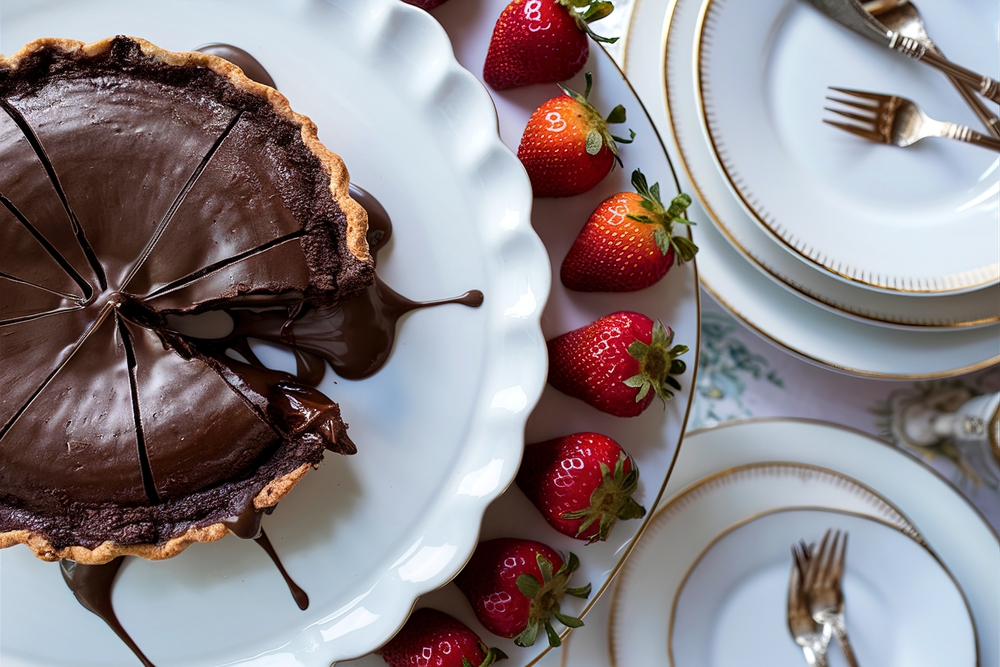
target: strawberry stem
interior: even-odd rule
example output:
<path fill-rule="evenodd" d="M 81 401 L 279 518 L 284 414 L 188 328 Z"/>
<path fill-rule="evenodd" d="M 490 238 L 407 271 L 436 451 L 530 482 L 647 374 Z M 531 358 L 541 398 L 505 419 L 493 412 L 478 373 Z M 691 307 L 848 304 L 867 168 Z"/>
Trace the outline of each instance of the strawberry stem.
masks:
<path fill-rule="evenodd" d="M 613 3 L 606 0 L 557 0 L 568 12 L 575 21 L 579 29 L 598 42 L 609 43 L 615 43 L 619 37 L 607 38 L 593 32 L 589 25 L 592 22 L 602 19 L 611 14 L 614 9 Z"/>
<path fill-rule="evenodd" d="M 666 255 L 672 247 L 674 251 L 677 263 L 682 264 L 693 259 L 698 250 L 697 246 L 684 236 L 674 234 L 674 223 L 689 225 L 695 224 L 684 217 L 687 209 L 692 203 L 691 197 L 683 192 L 673 198 L 669 207 L 665 207 L 662 202 L 658 182 L 649 187 L 645 176 L 637 168 L 632 175 L 632 184 L 636 191 L 642 198 L 640 204 L 650 215 L 627 214 L 630 219 L 649 224 L 657 225 L 654 235 L 655 242 L 662 254 Z"/>
<path fill-rule="evenodd" d="M 584 624 L 580 619 L 562 614 L 559 605 L 561 599 L 566 594 L 584 598 L 589 596 L 591 588 L 590 584 L 577 588 L 568 588 L 568 581 L 571 573 L 579 567 L 579 559 L 571 552 L 567 559 L 557 571 L 553 572 L 552 564 L 542 554 L 536 553 L 536 559 L 542 578 L 541 582 L 531 574 L 522 574 L 516 579 L 516 584 L 521 593 L 530 599 L 529 615 L 525 629 L 513 640 L 516 645 L 524 647 L 533 645 L 540 629 L 544 629 L 551 647 L 561 646 L 561 639 L 552 627 L 550 619 L 554 617 L 568 627 L 579 627 Z"/>
<path fill-rule="evenodd" d="M 590 495 L 590 504 L 587 508 L 567 512 L 562 515 L 562 519 L 582 519 L 576 535 L 581 536 L 595 521 L 599 521 L 598 532 L 591 536 L 588 543 L 605 540 L 618 519 L 626 520 L 645 516 L 646 509 L 636 502 L 632 497 L 637 488 L 639 474 L 638 469 L 625 452 L 621 452 L 612 475 L 607 465 L 601 462 L 602 483 Z M 628 473 L 624 473 L 624 463 L 630 460 L 630 469 Z"/>
<path fill-rule="evenodd" d="M 628 353 L 639 362 L 639 373 L 623 381 L 627 386 L 640 389 L 634 401 L 639 402 L 647 396 L 650 390 L 654 391 L 664 404 L 675 396 L 672 390 L 681 391 L 681 384 L 672 376 L 682 374 L 686 369 L 686 363 L 676 357 L 687 352 L 689 348 L 683 344 L 671 347 L 675 333 L 657 320 L 653 328 L 651 344 L 647 345 L 639 340 L 633 341 L 628 348 Z"/>
<path fill-rule="evenodd" d="M 590 128 L 586 138 L 586 152 L 591 155 L 596 155 L 605 145 L 611 151 L 617 164 L 623 166 L 617 143 L 629 144 L 634 140 L 635 132 L 630 129 L 630 138 L 626 139 L 612 135 L 608 128 L 608 124 L 618 124 L 626 122 L 626 110 L 622 105 L 618 105 L 611 111 L 606 119 L 601 117 L 600 113 L 588 100 L 593 84 L 593 77 L 591 72 L 585 72 L 586 88 L 583 95 L 566 87 L 562 83 L 557 84 L 564 94 L 572 98 L 581 105 L 587 114 Z"/>

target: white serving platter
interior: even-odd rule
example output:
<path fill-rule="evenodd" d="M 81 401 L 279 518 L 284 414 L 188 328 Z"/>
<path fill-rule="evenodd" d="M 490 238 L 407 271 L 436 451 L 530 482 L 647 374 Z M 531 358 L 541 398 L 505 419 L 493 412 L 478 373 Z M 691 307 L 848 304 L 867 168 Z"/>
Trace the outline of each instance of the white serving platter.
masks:
<path fill-rule="evenodd" d="M 533 443 L 579 431 L 597 431 L 616 439 L 634 456 L 641 474 L 635 499 L 649 510 L 656 504 L 672 468 L 692 402 L 699 335 L 699 299 L 697 260 L 673 269 L 656 285 L 640 292 L 612 294 L 570 292 L 559 280 L 559 265 L 587 218 L 604 198 L 621 191 L 631 191 L 630 177 L 634 168 L 641 168 L 651 182 L 658 181 L 666 198 L 677 191 L 672 166 L 649 116 L 613 60 L 599 48 L 593 48 L 584 70 L 593 72 L 594 88 L 590 98 L 605 114 L 618 103 L 626 107 L 628 122 L 614 133 L 627 136 L 627 127 L 637 132 L 635 143 L 620 146 L 624 168 L 617 168 L 593 190 L 576 197 L 534 200 L 532 221 L 549 254 L 552 270 L 552 291 L 542 317 L 542 329 L 547 339 L 581 326 L 616 310 L 633 310 L 655 317 L 676 331 L 676 341 L 689 345 L 688 370 L 679 379 L 683 389 L 664 408 L 657 402 L 639 417 L 624 419 L 602 413 L 547 386 L 526 428 L 526 442 Z M 590 599 L 564 598 L 562 611 L 580 616 L 589 627 L 591 612 L 602 593 L 608 594 L 613 577 L 622 567 L 647 524 L 647 520 L 618 521 L 608 541 L 590 545 L 555 532 L 515 484 L 490 507 L 484 519 L 481 539 L 513 536 L 539 540 L 565 553 L 574 552 L 581 561 L 573 582 L 593 584 Z M 493 26 L 507 2 L 503 0 L 449 1 L 432 12 L 450 34 L 458 60 L 477 76 L 481 74 Z M 452 584 L 422 598 L 417 604 L 445 611 L 466 623 L 490 645 L 502 648 L 511 657 L 503 663 L 511 667 L 546 664 L 558 658 L 559 651 L 549 651 L 542 639 L 528 650 L 490 634 L 476 620 L 467 601 Z M 544 101 L 561 93 L 554 84 L 541 84 L 504 92 L 491 91 L 498 112 L 501 138 L 515 151 L 530 113 Z M 384 667 L 380 657 L 370 656 L 351 664 L 359 667 Z M 586 85 L 582 73 L 566 84 L 581 93 Z M 565 635 L 566 631 L 556 622 L 555 628 Z M 599 619 L 592 622 L 600 632 Z"/>
<path fill-rule="evenodd" d="M 473 552 L 485 508 L 512 482 L 522 453 L 524 425 L 544 386 L 546 353 L 539 322 L 549 289 L 550 272 L 544 248 L 530 225 L 531 191 L 522 167 L 498 137 L 494 106 L 478 81 L 456 62 L 446 33 L 424 11 L 390 0 L 270 1 L 192 0 L 173 2 L 108 0 L 4 1 L 0 49 L 10 53 L 39 36 L 58 36 L 90 41 L 117 34 L 139 35 L 168 50 L 190 50 L 214 41 L 233 44 L 250 52 L 265 66 L 295 109 L 316 121 L 321 141 L 344 157 L 353 181 L 374 194 L 394 221 L 394 236 L 378 262 L 380 276 L 406 296 L 424 301 L 482 289 L 486 301 L 479 310 L 451 305 L 415 312 L 400 321 L 395 351 L 381 372 L 362 381 L 345 381 L 329 372 L 320 389 L 339 402 L 359 452 L 353 457 L 328 457 L 263 523 L 290 574 L 310 594 L 310 608 L 300 612 L 262 548 L 234 537 L 190 549 L 165 563 L 130 559 L 117 580 L 113 602 L 125 628 L 155 664 L 193 667 L 228 664 L 323 666 L 367 653 L 384 643 L 403 623 L 417 598 L 451 580 Z M 137 660 L 104 623 L 75 602 L 56 565 L 37 560 L 23 547 L 0 553 L 0 662 L 9 667 L 131 666 Z M 293 364 L 290 352 L 264 357 L 277 366 Z"/>

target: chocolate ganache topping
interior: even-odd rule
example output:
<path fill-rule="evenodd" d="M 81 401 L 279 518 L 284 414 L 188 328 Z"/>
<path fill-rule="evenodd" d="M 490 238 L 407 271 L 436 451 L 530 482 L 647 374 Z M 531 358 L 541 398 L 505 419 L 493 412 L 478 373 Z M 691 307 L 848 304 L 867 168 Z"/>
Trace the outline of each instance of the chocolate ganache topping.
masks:
<path fill-rule="evenodd" d="M 0 58 L 0 352 L 4 390 L 0 400 L 0 547 L 23 541 L 40 557 L 97 564 L 128 553 L 157 559 L 174 555 L 190 543 L 221 538 L 235 518 L 273 506 L 328 450 L 354 452 L 335 402 L 296 377 L 235 359 L 220 346 L 180 334 L 167 321 L 172 316 L 238 308 L 329 309 L 372 285 L 374 266 L 366 246 L 366 212 L 348 196 L 348 176 L 339 158 L 319 144 L 312 121 L 291 111 L 284 96 L 249 80 L 234 66 L 209 54 L 165 52 L 142 40 L 118 37 L 91 44 L 51 39 L 35 41 L 11 58 Z"/>
<path fill-rule="evenodd" d="M 171 259 L 161 259 L 152 248 L 169 248 L 174 252 L 198 251 L 198 238 L 209 244 L 225 242 L 244 224 L 260 224 L 260 214 L 273 213 L 272 208 L 247 205 L 246 200 L 231 208 L 225 201 L 227 188 L 236 183 L 242 186 L 237 195 L 250 200 L 258 186 L 241 181 L 241 168 L 254 159 L 246 147 L 258 148 L 269 139 L 255 134 L 258 144 L 248 144 L 232 130 L 244 117 L 230 121 L 168 208 L 136 262 L 120 283 L 108 281 L 107 265 L 90 245 L 75 209 L 70 204 L 52 159 L 19 107 L 11 105 L 10 98 L 0 95 L 4 109 L 22 134 L 0 132 L 0 155 L 6 156 L 4 149 L 26 139 L 61 204 L 61 209 L 50 200 L 58 225 L 43 215 L 34 222 L 23 214 L 11 199 L 0 193 L 0 201 L 16 218 L 18 225 L 0 227 L 0 241 L 17 236 L 23 227 L 45 251 L 27 242 L 21 249 L 26 253 L 34 253 L 39 259 L 0 250 L 0 278 L 16 297 L 0 306 L 0 344 L 19 340 L 18 328 L 5 331 L 6 327 L 72 310 L 90 309 L 93 318 L 77 318 L 70 323 L 82 322 L 88 326 L 80 338 L 65 337 L 74 348 L 53 357 L 55 367 L 35 393 L 2 431 L 4 435 L 38 397 L 44 395 L 46 384 L 69 367 L 75 354 L 97 355 L 73 380 L 97 383 L 91 396 L 100 396 L 102 391 L 123 391 L 121 375 L 128 374 L 128 390 L 131 398 L 140 475 L 147 503 L 160 507 L 145 513 L 136 509 L 147 505 L 141 501 L 125 514 L 125 521 L 148 520 L 156 526 L 157 535 L 169 534 L 170 525 L 195 525 L 179 537 L 170 538 L 165 546 L 146 544 L 135 547 L 106 542 L 94 551 L 78 545 L 59 549 L 49 538 L 53 525 L 60 526 L 59 517 L 43 516 L 39 533 L 21 529 L 7 530 L 5 526 L 39 518 L 31 509 L 24 510 L 23 500 L 8 495 L 4 487 L 0 487 L 0 547 L 25 540 L 41 558 L 62 558 L 61 569 L 65 581 L 79 602 L 106 622 L 144 665 L 154 667 L 119 622 L 111 602 L 112 587 L 125 558 L 118 553 L 132 553 L 149 557 L 168 557 L 195 539 L 216 539 L 230 532 L 243 539 L 252 539 L 267 553 L 287 585 L 296 605 L 302 610 L 309 606 L 309 597 L 289 575 L 261 525 L 262 513 L 270 512 L 277 501 L 313 463 L 319 443 L 324 448 L 351 454 L 355 449 L 345 433 L 335 403 L 311 387 L 318 385 L 324 376 L 327 361 L 341 377 L 360 378 L 373 374 L 386 362 L 392 350 L 398 320 L 407 313 L 421 308 L 452 303 L 475 307 L 483 303 L 483 293 L 475 289 L 455 298 L 424 302 L 413 301 L 397 293 L 376 276 L 365 276 L 366 261 L 374 268 L 377 251 L 391 238 L 392 227 L 389 215 L 374 196 L 351 183 L 345 199 L 346 174 L 338 160 L 315 142 L 315 132 L 308 120 L 292 113 L 293 124 L 301 122 L 304 143 L 319 154 L 324 169 L 329 171 L 335 212 L 340 210 L 343 219 L 335 216 L 331 236 L 315 231 L 328 229 L 311 219 L 283 228 L 286 233 L 258 234 L 255 246 L 219 254 L 220 262 L 202 258 L 198 269 L 189 268 L 183 278 L 156 285 L 140 295 L 128 287 L 145 261 L 170 263 Z M 178 469 L 200 465 L 197 449 L 205 446 L 212 456 L 229 453 L 229 459 L 239 459 L 240 442 L 254 447 L 254 440 L 244 441 L 238 439 L 261 431 L 259 424 L 251 419 L 243 419 L 252 425 L 236 434 L 237 440 L 225 440 L 228 429 L 221 426 L 228 405 L 237 404 L 237 414 L 245 416 L 246 406 L 225 393 L 227 386 L 265 422 L 280 441 L 268 462 L 266 452 L 276 446 L 265 446 L 254 467 L 266 473 L 229 479 L 223 466 L 200 476 L 184 470 L 168 484 L 160 474 L 165 468 L 157 455 L 151 465 L 145 425 L 151 422 L 150 432 L 161 436 L 164 430 L 182 441 L 195 434 L 186 447 L 175 442 L 173 462 Z M 120 53 L 116 64 L 111 57 L 100 73 L 129 92 L 128 78 L 118 82 L 112 70 L 122 64 L 134 65 L 139 61 L 132 45 L 137 45 L 145 58 L 153 55 L 172 64 L 186 54 L 167 54 L 140 40 L 117 39 L 86 46 L 73 42 L 42 39 L 5 64 L 17 69 L 19 56 L 31 53 L 37 44 L 67 51 L 82 50 L 93 55 L 110 43 L 112 49 L 132 48 L 133 52 Z M 211 44 L 198 49 L 233 62 L 252 80 L 273 88 L 275 84 L 263 66 L 248 52 L 228 44 Z M 270 341 L 291 348 L 298 361 L 295 376 L 268 369 L 254 354 L 248 337 Z M 253 281 L 259 273 L 257 259 L 272 260 L 271 249 L 295 238 L 300 239 L 303 258 L 287 252 L 278 258 L 291 276 L 270 285 Z M 92 422 L 82 430 L 102 440 L 95 448 L 88 442 L 67 440 L 68 454 L 74 446 L 85 461 L 90 454 L 98 456 L 107 453 L 107 433 L 102 430 L 103 413 L 96 418 L 82 409 L 101 408 L 101 403 L 90 401 L 72 413 Z M 193 180 L 216 178 L 210 182 L 218 201 L 200 201 L 201 226 L 172 222 L 184 202 L 200 200 L 191 194 Z M 107 503 L 90 504 L 70 501 L 55 504 L 70 513 L 83 509 L 82 525 L 89 531 L 95 515 L 103 522 L 107 514 Z M 274 174 L 274 162 L 267 162 L 253 174 L 266 173 L 265 182 L 276 187 L 261 189 L 267 197 L 289 196 L 284 174 Z M 252 490 L 278 470 L 290 469 L 287 460 L 303 460 L 302 452 L 310 454 L 305 464 L 268 484 L 255 495 L 247 493 L 246 480 L 253 477 Z M 54 261 L 79 289 L 61 292 L 45 281 L 54 276 L 65 283 L 65 277 L 57 271 L 44 272 L 34 262 Z M 167 225 L 208 234 L 193 237 L 181 245 L 159 244 Z M 84 341 L 99 330 L 105 319 L 113 319 L 118 330 L 112 329 L 112 345 L 84 346 Z M 112 155 L 113 159 L 126 158 L 106 174 L 130 176 L 137 152 Z M 210 493 L 190 492 L 183 503 L 174 498 L 184 494 L 183 486 L 195 487 L 202 476 L 217 487 Z M 178 430 L 164 426 L 174 420 L 198 419 L 208 413 L 215 421 Z M 319 195 L 321 213 L 328 202 L 323 174 L 314 173 L 317 182 L 305 180 Z M 203 390 L 186 391 L 184 383 L 208 382 L 208 389 L 222 389 L 223 396 L 206 396 Z M 204 326 L 190 323 L 210 316 L 217 330 L 221 326 L 229 333 L 208 336 Z M 25 152 L 14 166 L 29 175 L 37 166 Z M 73 259 L 88 269 L 81 272 L 60 252 L 76 250 L 84 252 Z M 26 179 L 35 190 L 51 197 L 36 169 L 35 180 Z M 107 211 L 96 205 L 85 211 L 87 221 L 101 216 Z M 121 207 L 111 212 L 129 213 L 132 205 L 119 189 Z M 104 362 L 111 361 L 112 378 L 105 383 L 100 378 Z M 80 112 L 56 119 L 84 126 Z M 76 398 L 78 394 L 58 394 L 41 403 L 39 410 L 65 396 Z M 236 151 L 238 158 L 219 165 L 214 161 L 226 159 L 223 149 Z M 62 297 L 58 303 L 41 301 L 39 291 Z M 72 529 L 72 541 L 87 544 L 82 530 Z M 209 68 L 231 77 L 233 73 L 212 60 Z M 0 481 L 4 480 L 3 440 L 0 436 Z M 364 232 L 363 217 L 358 218 L 358 203 L 367 212 L 368 230 Z M 64 237 L 68 232 L 61 214 L 65 214 L 77 243 Z M 174 521 L 183 513 L 206 517 L 199 520 Z M 33 340 L 44 347 L 46 334 L 39 329 Z M 116 421 L 127 432 L 127 415 L 119 414 Z M 314 166 L 311 160 L 294 161 L 294 167 Z M 295 217 L 302 210 L 281 202 Z M 164 521 L 164 506 L 172 505 L 168 521 Z M 134 466 L 134 460 L 124 456 L 122 466 Z M 325 254 L 333 244 L 339 249 L 337 255 Z M 241 147 L 231 148 L 224 142 L 241 141 Z M 92 60 L 80 60 L 84 69 L 95 64 Z M 38 229 L 45 229 L 56 239 L 54 243 Z M 207 498 L 209 510 L 196 510 Z M 207 401 L 207 406 L 194 406 L 189 401 Z M 289 454 L 288 440 L 299 444 Z M 99 293 L 89 281 L 95 279 L 101 287 Z M 127 372 L 120 368 L 123 350 Z M 10 513 L 4 503 L 13 504 L 17 510 Z M 6 82 L 4 69 L 0 65 L 0 80 Z M 229 167 L 232 181 L 226 181 L 225 170 Z M 58 426 L 43 435 L 59 434 Z M 218 374 L 224 384 L 218 382 L 208 369 Z M 71 430 L 72 418 L 66 422 L 66 433 Z M 327 275 L 322 287 L 316 277 Z M 265 275 L 280 275 L 281 267 Z M 59 75 L 75 76 L 66 68 Z M 234 282 L 234 278 L 249 278 L 248 282 Z M 50 453 L 53 448 L 40 447 L 41 452 Z M 118 410 L 127 413 L 119 398 Z M 293 140 L 282 149 L 299 145 Z M 278 161 L 278 168 L 285 169 L 289 165 Z M 204 67 L 207 63 L 195 61 L 194 66 Z M 55 163 L 62 166 L 58 150 Z M 274 131 L 264 122 L 263 131 Z M 368 251 L 358 240 L 366 239 Z M 247 109 L 240 107 L 236 113 L 242 115 Z M 109 437 L 116 438 L 122 434 L 116 431 Z M 287 220 L 276 214 L 273 220 Z M 121 449 L 110 448 L 115 456 Z M 132 128 L 141 133 L 141 124 Z M 8 182 L 0 179 L 0 189 Z M 135 201 L 149 202 L 143 196 Z M 171 357 L 178 353 L 183 361 Z M 149 67 L 148 60 L 139 66 Z M 102 227 L 106 235 L 112 231 Z"/>

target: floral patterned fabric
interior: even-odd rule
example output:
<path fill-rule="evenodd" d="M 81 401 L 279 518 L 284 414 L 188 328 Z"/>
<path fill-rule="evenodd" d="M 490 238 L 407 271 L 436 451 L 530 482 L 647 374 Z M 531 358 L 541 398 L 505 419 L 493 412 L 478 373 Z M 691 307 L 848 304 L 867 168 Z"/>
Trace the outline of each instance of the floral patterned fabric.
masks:
<path fill-rule="evenodd" d="M 964 446 L 949 439 L 924 447 L 906 432 L 904 417 L 920 407 L 952 413 L 974 396 L 1000 391 L 1000 368 L 995 367 L 957 378 L 929 381 L 890 381 L 849 376 L 800 360 L 758 337 L 717 305 L 708 294 L 703 293 L 702 332 L 696 395 L 687 430 L 750 417 L 792 417 L 811 418 L 846 425 L 883 438 L 938 470 L 981 510 L 994 527 L 1000 530 L 1000 467 L 987 446 Z"/>

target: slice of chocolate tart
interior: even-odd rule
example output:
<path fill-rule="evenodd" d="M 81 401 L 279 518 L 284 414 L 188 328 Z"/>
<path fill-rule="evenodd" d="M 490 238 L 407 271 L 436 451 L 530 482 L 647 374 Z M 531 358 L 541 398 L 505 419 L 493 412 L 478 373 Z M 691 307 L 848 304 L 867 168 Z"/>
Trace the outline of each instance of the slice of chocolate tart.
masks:
<path fill-rule="evenodd" d="M 366 240 L 367 214 L 348 194 L 348 174 L 340 158 L 319 143 L 313 122 L 291 110 L 286 99 L 273 89 L 251 81 L 229 62 L 205 53 L 170 53 L 140 39 L 119 36 L 90 44 L 43 38 L 0 60 L 0 426 L 0 547 L 26 543 L 40 559 L 99 564 L 125 554 L 157 559 L 173 556 L 193 542 L 217 540 L 280 500 L 329 451 L 354 452 L 336 403 L 291 375 L 259 365 L 245 339 L 220 343 L 178 334 L 172 317 L 245 308 L 327 308 L 364 290 L 375 278 Z"/>

